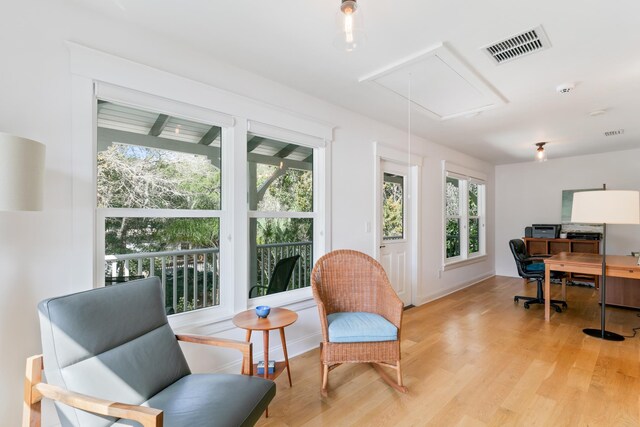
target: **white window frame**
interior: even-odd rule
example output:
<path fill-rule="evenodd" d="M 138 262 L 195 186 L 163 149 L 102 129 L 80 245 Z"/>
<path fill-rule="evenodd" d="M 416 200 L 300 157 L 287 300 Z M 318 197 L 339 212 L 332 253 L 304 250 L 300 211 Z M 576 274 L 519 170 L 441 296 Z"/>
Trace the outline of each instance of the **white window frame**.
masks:
<path fill-rule="evenodd" d="M 486 174 L 443 161 L 443 203 L 442 207 L 443 219 L 441 228 L 442 232 L 442 269 L 446 270 L 459 267 L 486 259 Z M 460 255 L 447 258 L 446 249 L 446 230 L 447 220 L 456 217 L 460 222 Z M 459 202 L 460 210 L 459 215 L 449 216 L 446 209 L 447 205 L 446 188 L 448 177 L 459 180 Z M 470 218 L 479 218 L 480 247 L 478 252 L 469 253 L 469 222 Z M 469 183 L 478 184 L 478 216 L 470 217 L 469 212 Z"/>
<path fill-rule="evenodd" d="M 403 243 L 407 241 L 407 233 L 408 229 L 407 218 L 408 198 L 407 191 L 408 187 L 407 183 L 410 178 L 407 170 L 402 173 L 398 170 L 393 173 L 402 178 L 402 210 L 403 208 L 402 217 L 402 238 L 388 239 L 384 235 L 384 211 L 380 212 L 381 224 L 381 238 L 383 243 Z M 382 171 L 381 175 L 382 181 L 381 185 L 384 186 L 384 175 L 386 172 Z M 384 199 L 380 205 L 380 209 L 384 210 Z"/>
<path fill-rule="evenodd" d="M 97 99 L 156 113 L 160 113 L 209 125 L 221 127 L 221 210 L 157 209 L 129 208 L 96 208 L 95 234 L 96 250 L 94 271 L 95 275 L 94 280 L 95 286 L 104 286 L 105 242 L 104 228 L 106 217 L 195 218 L 218 218 L 220 222 L 219 250 L 220 264 L 220 304 L 218 305 L 170 315 L 177 319 L 185 317 L 201 322 L 208 317 L 219 317 L 231 311 L 233 290 L 232 283 L 233 265 L 232 246 L 229 240 L 222 237 L 231 234 L 230 207 L 230 196 L 232 192 L 232 167 L 231 154 L 234 121 L 233 117 L 214 111 L 210 111 L 191 105 L 121 88 L 101 82 L 95 82 L 94 103 Z M 93 122 L 97 133 L 97 109 L 94 109 Z M 96 168 L 97 152 L 97 140 L 92 167 Z M 97 180 L 94 180 L 94 190 L 97 195 Z"/>
<path fill-rule="evenodd" d="M 204 327 L 211 333 L 232 327 L 230 320 L 233 315 L 256 305 L 256 298 L 248 301 L 248 262 L 247 251 L 249 219 L 247 204 L 246 152 L 247 132 L 261 133 L 261 129 L 270 129 L 274 137 L 280 139 L 296 134 L 295 141 L 308 145 L 310 140 L 318 144 L 314 157 L 314 173 L 317 184 L 314 188 L 314 204 L 317 217 L 314 223 L 314 261 L 331 249 L 330 186 L 331 143 L 334 126 L 308 117 L 302 114 L 144 65 L 71 42 L 66 42 L 70 52 L 70 62 L 72 97 L 71 159 L 72 181 L 72 254 L 78 265 L 70 273 L 70 291 L 81 291 L 96 286 L 96 278 L 103 273 L 104 257 L 98 254 L 97 225 L 105 216 L 96 210 L 96 166 L 97 144 L 96 97 L 155 111 L 164 112 L 223 127 L 222 194 L 222 210 L 199 214 L 220 214 L 226 231 L 220 233 L 222 262 L 229 263 L 221 273 L 221 305 L 170 316 L 170 323 L 174 329 Z M 301 309 L 313 304 L 310 288 L 306 288 L 270 296 L 272 305 Z M 104 91 L 109 86 L 110 96 Z"/>
<path fill-rule="evenodd" d="M 478 219 L 479 225 L 479 250 L 476 252 L 468 252 L 468 258 L 473 258 L 485 255 L 486 253 L 486 230 L 485 223 L 486 211 L 485 207 L 486 203 L 486 182 L 475 178 L 468 178 L 466 182 L 467 188 L 466 194 L 467 196 L 466 207 L 468 212 L 469 204 L 469 184 L 476 184 L 478 187 L 478 215 L 474 216 L 467 214 L 467 228 L 471 219 Z M 468 241 L 469 239 L 469 230 L 467 230 L 467 243 L 466 248 L 469 249 Z"/>
<path fill-rule="evenodd" d="M 309 212 L 283 211 L 268 211 L 250 210 L 247 196 L 247 209 L 249 220 L 261 218 L 309 218 L 313 220 L 313 241 L 312 245 L 313 257 L 313 264 L 323 254 L 327 251 L 326 242 L 323 235 L 325 217 L 326 189 L 324 177 L 326 168 L 326 156 L 327 146 L 324 140 L 312 136 L 254 121 L 248 120 L 247 135 L 252 135 L 307 147 L 313 149 L 313 165 L 312 169 L 313 179 L 313 210 Z M 302 297 L 311 299 L 312 295 L 310 287 L 275 294 L 262 296 L 249 299 L 249 306 L 254 307 L 261 305 L 275 305 L 284 301 L 296 301 Z M 249 242 L 247 238 L 247 254 L 249 247 Z M 249 286 L 246 290 L 248 295 Z"/>

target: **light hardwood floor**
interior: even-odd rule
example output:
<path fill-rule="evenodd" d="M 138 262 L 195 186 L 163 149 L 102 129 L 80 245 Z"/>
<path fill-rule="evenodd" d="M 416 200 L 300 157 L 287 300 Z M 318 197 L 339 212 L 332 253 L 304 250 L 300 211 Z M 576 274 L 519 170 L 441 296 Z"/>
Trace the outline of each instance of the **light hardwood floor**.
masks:
<path fill-rule="evenodd" d="M 318 349 L 291 359 L 293 387 L 289 388 L 285 375 L 277 379 L 277 394 L 269 408 L 269 419 L 260 419 L 259 426 L 423 426 L 640 426 L 640 336 L 617 343 L 595 339 L 582 334 L 583 327 L 599 327 L 599 309 L 594 288 L 567 287 L 569 309 L 561 313 L 552 312 L 551 323 L 545 323 L 542 305 L 527 310 L 513 303 L 513 295 L 535 295 L 535 282 L 524 285 L 523 280 L 498 276 L 428 304 L 407 310 L 403 319 L 402 342 L 402 359 L 405 384 L 410 389 L 408 394 L 399 393 L 385 385 L 370 365 L 343 365 L 331 372 L 329 379 L 329 398 L 320 397 L 320 373 Z M 607 329 L 625 335 L 632 335 L 632 328 L 640 325 L 639 311 L 607 307 Z M 559 298 L 560 286 L 552 286 L 552 297 Z"/>

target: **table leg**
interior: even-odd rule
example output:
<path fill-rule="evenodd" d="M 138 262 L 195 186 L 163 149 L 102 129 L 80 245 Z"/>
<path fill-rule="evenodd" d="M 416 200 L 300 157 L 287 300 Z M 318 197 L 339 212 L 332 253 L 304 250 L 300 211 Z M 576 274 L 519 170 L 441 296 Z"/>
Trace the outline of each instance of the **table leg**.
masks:
<path fill-rule="evenodd" d="M 265 330 L 263 331 L 264 363 L 264 378 L 266 379 L 268 378 L 269 348 L 269 330 Z"/>
<path fill-rule="evenodd" d="M 250 342 L 252 334 L 252 330 L 251 329 L 247 329 L 246 331 L 245 340 L 246 342 Z M 242 369 L 241 373 L 247 372 L 245 370 L 245 364 L 244 359 L 243 357 Z M 251 364 L 254 362 L 251 360 L 249 360 L 249 363 Z M 251 369 L 251 374 L 253 374 L 253 372 Z"/>
<path fill-rule="evenodd" d="M 550 280 L 551 272 L 549 264 L 545 264 L 545 272 L 544 295 L 544 303 L 545 321 L 549 322 L 550 318 Z"/>
<path fill-rule="evenodd" d="M 562 300 L 566 302 L 567 298 L 566 297 L 566 278 L 564 275 L 561 280 L 562 288 Z"/>
<path fill-rule="evenodd" d="M 287 350 L 285 336 L 284 327 L 280 328 L 279 327 L 281 340 L 284 356 L 285 364 L 287 371 L 289 383 L 290 387 L 292 387 L 291 375 L 290 374 L 290 369 Z"/>

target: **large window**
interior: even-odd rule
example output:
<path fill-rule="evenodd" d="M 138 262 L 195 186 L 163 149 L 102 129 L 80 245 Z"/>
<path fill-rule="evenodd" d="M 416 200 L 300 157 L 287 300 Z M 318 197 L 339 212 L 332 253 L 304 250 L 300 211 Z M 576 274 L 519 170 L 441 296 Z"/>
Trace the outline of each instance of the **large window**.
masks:
<path fill-rule="evenodd" d="M 445 265 L 484 255 L 485 251 L 485 186 L 484 181 L 450 171 L 445 171 L 445 177 L 444 226 L 444 251 Z"/>
<path fill-rule="evenodd" d="M 149 276 L 159 276 L 163 286 L 167 314 L 183 312 L 220 305 L 220 237 L 222 197 L 221 173 L 222 131 L 220 127 L 120 104 L 98 100 L 97 111 L 97 203 L 99 217 L 98 234 L 104 250 L 104 284 L 109 285 Z"/>
<path fill-rule="evenodd" d="M 310 286 L 310 274 L 313 264 L 314 206 L 314 148 L 255 135 L 247 134 L 247 166 L 249 189 L 249 257 L 250 269 L 248 295 L 252 298 Z M 290 258 L 289 262 L 278 262 Z"/>

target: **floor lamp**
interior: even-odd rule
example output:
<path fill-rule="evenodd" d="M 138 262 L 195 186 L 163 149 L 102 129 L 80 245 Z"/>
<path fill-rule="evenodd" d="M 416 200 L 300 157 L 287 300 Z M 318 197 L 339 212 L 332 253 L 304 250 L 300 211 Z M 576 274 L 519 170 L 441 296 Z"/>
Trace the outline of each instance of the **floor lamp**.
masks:
<path fill-rule="evenodd" d="M 0 132 L 0 211 L 35 211 L 42 210 L 43 200 L 43 184 L 46 147 L 42 144 L 32 140 Z"/>
<path fill-rule="evenodd" d="M 572 223 L 603 223 L 603 228 L 601 302 L 601 329 L 588 328 L 583 330 L 585 334 L 606 340 L 617 341 L 624 341 L 624 336 L 605 330 L 606 290 L 606 246 L 607 224 L 640 224 L 640 191 L 606 191 L 606 184 L 601 191 L 587 191 L 574 193 L 571 219 Z"/>

